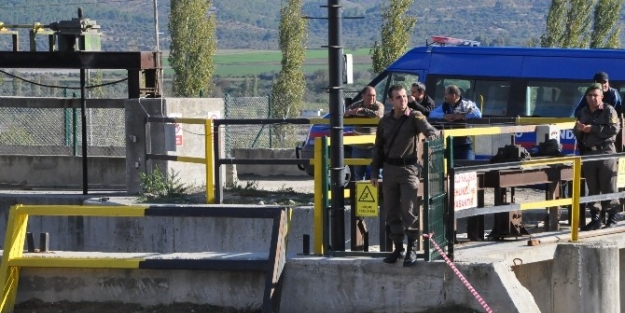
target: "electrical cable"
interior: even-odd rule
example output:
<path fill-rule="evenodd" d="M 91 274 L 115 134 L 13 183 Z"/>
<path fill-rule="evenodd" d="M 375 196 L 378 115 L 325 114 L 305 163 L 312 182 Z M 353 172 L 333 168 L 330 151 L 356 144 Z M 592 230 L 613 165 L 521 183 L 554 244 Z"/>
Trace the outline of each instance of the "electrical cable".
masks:
<path fill-rule="evenodd" d="M 64 86 L 48 85 L 39 83 L 32 81 L 26 79 L 7 72 L 0 69 L 0 73 L 2 73 L 13 78 L 18 79 L 27 83 L 43 87 L 52 88 L 63 89 L 67 89 L 78 90 L 81 88 L 79 87 L 70 87 Z M 107 86 L 117 84 L 128 80 L 128 78 L 127 77 L 120 80 L 115 81 L 101 84 L 97 85 L 91 85 L 85 87 L 89 89 Z"/>

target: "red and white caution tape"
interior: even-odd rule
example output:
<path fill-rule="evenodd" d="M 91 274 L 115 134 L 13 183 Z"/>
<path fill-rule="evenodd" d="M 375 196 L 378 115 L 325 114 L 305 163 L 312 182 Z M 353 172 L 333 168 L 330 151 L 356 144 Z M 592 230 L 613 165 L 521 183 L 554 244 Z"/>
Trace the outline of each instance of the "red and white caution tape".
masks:
<path fill-rule="evenodd" d="M 430 234 L 424 234 L 423 237 L 428 239 L 432 243 L 435 248 L 444 259 L 447 264 L 453 271 L 472 294 L 480 304 L 486 311 L 488 313 L 493 313 L 493 311 L 483 299 L 479 294 L 462 274 L 455 266 L 453 263 L 444 252 L 432 238 L 434 233 Z"/>

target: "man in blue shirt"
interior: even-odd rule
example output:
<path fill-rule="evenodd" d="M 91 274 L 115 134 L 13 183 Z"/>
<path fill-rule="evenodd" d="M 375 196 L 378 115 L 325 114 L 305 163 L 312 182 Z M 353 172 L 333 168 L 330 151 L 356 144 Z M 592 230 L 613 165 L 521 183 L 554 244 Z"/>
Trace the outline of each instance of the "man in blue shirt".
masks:
<path fill-rule="evenodd" d="M 603 102 L 612 105 L 616 110 L 618 114 L 622 114 L 621 107 L 622 103 L 621 97 L 619 93 L 616 89 L 609 86 L 609 78 L 607 72 L 597 72 L 593 78 L 594 82 L 600 84 L 602 88 L 603 94 Z M 574 116 L 578 119 L 582 108 L 588 106 L 587 98 L 583 96 L 577 106 L 574 112 Z"/>
<path fill-rule="evenodd" d="M 462 98 L 460 89 L 455 85 L 450 85 L 445 88 L 444 97 L 445 102 L 430 112 L 429 119 L 443 119 L 448 122 L 457 123 L 465 123 L 467 119 L 476 118 L 481 118 L 482 114 L 475 102 Z M 473 160 L 475 157 L 472 146 L 472 141 L 470 137 L 462 136 L 464 137 L 455 137 L 453 140 L 453 159 L 464 159 Z"/>

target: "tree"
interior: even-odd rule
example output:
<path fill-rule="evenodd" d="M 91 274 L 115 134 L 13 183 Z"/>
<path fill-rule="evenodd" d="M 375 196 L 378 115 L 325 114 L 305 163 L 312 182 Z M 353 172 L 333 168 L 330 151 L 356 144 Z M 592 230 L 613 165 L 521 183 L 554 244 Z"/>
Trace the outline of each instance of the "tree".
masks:
<path fill-rule="evenodd" d="M 567 48 L 588 48 L 590 41 L 590 29 L 592 17 L 592 11 L 591 9 L 594 4 L 594 1 L 584 0 L 570 0 L 570 6 L 566 18 L 565 36 L 563 38 L 562 47 Z"/>
<path fill-rule="evenodd" d="M 15 96 L 21 96 L 23 95 L 22 86 L 22 81 L 16 77 L 18 74 L 19 73 L 15 70 L 13 70 L 12 73 L 14 76 L 12 80 L 13 94 Z"/>
<path fill-rule="evenodd" d="M 306 85 L 303 66 L 305 59 L 307 40 L 307 25 L 306 21 L 302 16 L 302 0 L 282 0 L 282 4 L 280 12 L 279 37 L 279 45 L 282 53 L 281 70 L 277 77 L 277 80 L 272 88 L 272 109 L 273 117 L 278 118 L 290 118 L 299 116 L 301 110 L 304 102 L 304 96 Z M 287 140 L 287 138 L 292 138 L 293 129 L 292 125 L 281 125 L 275 127 L 275 131 L 278 141 L 288 146 L 292 146 L 294 140 Z"/>
<path fill-rule="evenodd" d="M 568 0 L 552 0 L 552 2 L 548 12 L 546 23 L 546 29 L 545 33 L 541 36 L 540 41 L 540 45 L 543 47 L 557 47 L 561 45 L 563 34 L 563 27 L 565 16 L 567 9 Z"/>
<path fill-rule="evenodd" d="M 389 0 L 390 5 L 382 10 L 381 42 L 375 41 L 373 47 L 370 51 L 372 58 L 373 72 L 380 73 L 394 61 L 406 52 L 410 38 L 416 23 L 416 17 L 412 16 L 406 15 L 408 9 L 415 0 Z"/>
<path fill-rule="evenodd" d="M 216 17 L 209 10 L 212 6 L 212 0 L 178 0 L 171 2 L 171 10 L 168 27 L 171 35 L 169 62 L 174 71 L 173 86 L 173 92 L 175 96 L 192 97 L 198 97 L 202 89 L 207 96 L 211 91 L 211 82 L 214 71 L 212 58 L 217 48 L 215 31 L 216 25 Z"/>
<path fill-rule="evenodd" d="M 622 6 L 623 0 L 572 0 L 552 0 L 551 6 L 547 18 L 547 24 L 545 33 L 541 37 L 540 43 L 542 47 L 587 48 L 618 48 L 620 45 L 620 26 L 617 26 L 620 11 Z"/>
<path fill-rule="evenodd" d="M 92 77 L 90 77 L 89 85 L 94 86 L 100 86 L 98 87 L 90 88 L 89 94 L 91 99 L 92 98 L 104 98 L 104 88 L 101 86 L 103 82 L 103 74 L 101 69 L 98 69 Z"/>
<path fill-rule="evenodd" d="M 624 0 L 599 0 L 594 11 L 594 25 L 590 41 L 590 48 L 612 48 L 614 49 L 620 47 L 620 33 L 621 27 L 616 25 L 619 19 L 619 15 Z"/>

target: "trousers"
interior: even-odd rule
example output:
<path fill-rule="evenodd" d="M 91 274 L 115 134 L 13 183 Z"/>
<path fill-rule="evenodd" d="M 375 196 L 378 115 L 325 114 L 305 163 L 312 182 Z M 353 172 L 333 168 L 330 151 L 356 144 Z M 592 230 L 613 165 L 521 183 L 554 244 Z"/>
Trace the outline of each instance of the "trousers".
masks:
<path fill-rule="evenodd" d="M 419 239 L 419 205 L 418 201 L 419 173 L 419 169 L 417 165 L 402 166 L 397 166 L 386 164 L 384 166 L 384 178 L 382 183 L 383 197 L 383 201 L 387 225 L 390 229 L 390 239 L 395 242 L 403 240 L 405 236 L 413 240 Z"/>

